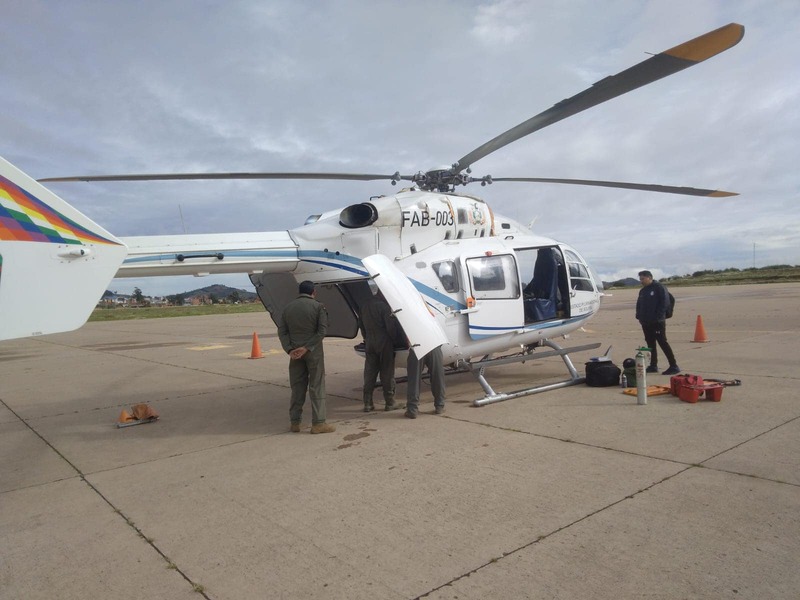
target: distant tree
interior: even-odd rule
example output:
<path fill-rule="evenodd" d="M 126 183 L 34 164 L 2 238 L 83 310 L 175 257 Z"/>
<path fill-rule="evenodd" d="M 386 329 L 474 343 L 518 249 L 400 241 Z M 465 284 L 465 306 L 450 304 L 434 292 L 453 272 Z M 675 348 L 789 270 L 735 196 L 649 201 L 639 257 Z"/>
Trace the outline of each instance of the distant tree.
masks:
<path fill-rule="evenodd" d="M 241 301 L 241 298 L 239 293 L 238 290 L 234 290 L 234 291 L 230 293 L 227 297 L 228 301 L 232 303 L 237 303 Z"/>
<path fill-rule="evenodd" d="M 134 300 L 141 305 L 144 301 L 144 296 L 140 288 L 136 287 L 134 290 L 132 295 Z"/>
<path fill-rule="evenodd" d="M 186 299 L 185 294 L 176 294 L 168 297 L 169 301 L 174 305 L 179 306 L 184 306 Z"/>

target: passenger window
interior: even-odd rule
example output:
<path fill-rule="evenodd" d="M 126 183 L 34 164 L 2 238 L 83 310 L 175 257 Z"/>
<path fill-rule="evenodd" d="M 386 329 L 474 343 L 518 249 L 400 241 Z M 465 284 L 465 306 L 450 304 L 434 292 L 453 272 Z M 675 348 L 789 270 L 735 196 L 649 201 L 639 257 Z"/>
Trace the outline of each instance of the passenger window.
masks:
<path fill-rule="evenodd" d="M 566 250 L 565 252 L 571 283 L 571 289 L 577 291 L 586 291 L 591 292 L 595 291 L 591 276 L 586 266 L 580 258 L 573 252 Z"/>
<path fill-rule="evenodd" d="M 585 279 L 574 278 L 572 281 L 572 289 L 579 291 L 587 291 L 591 292 L 594 291 L 592 284 L 589 280 Z"/>
<path fill-rule="evenodd" d="M 511 299 L 520 297 L 520 288 L 515 261 L 511 255 L 500 255 L 467 259 L 466 263 L 473 295 L 477 299 Z"/>
<path fill-rule="evenodd" d="M 570 263 L 569 268 L 570 276 L 572 277 L 589 278 L 589 274 L 587 268 L 583 264 L 577 263 Z"/>
<path fill-rule="evenodd" d="M 449 293 L 454 293 L 459 291 L 458 279 L 456 266 L 453 261 L 441 261 L 443 262 L 433 263 L 432 267 L 440 281 L 444 289 Z"/>

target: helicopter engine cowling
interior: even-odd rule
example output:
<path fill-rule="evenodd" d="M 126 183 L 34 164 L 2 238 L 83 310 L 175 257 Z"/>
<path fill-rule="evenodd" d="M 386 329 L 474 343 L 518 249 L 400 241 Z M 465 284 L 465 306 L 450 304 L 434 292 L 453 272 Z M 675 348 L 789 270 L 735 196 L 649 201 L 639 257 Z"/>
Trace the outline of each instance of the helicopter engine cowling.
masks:
<path fill-rule="evenodd" d="M 290 234 L 299 247 L 320 254 L 312 256 L 314 262 L 307 265 L 315 273 L 316 281 L 323 281 L 328 276 L 337 277 L 336 266 L 343 260 L 357 264 L 361 257 L 380 252 L 397 259 L 414 254 L 443 241 L 489 237 L 494 234 L 494 217 L 488 205 L 480 199 L 465 195 L 428 192 L 415 189 L 406 189 L 392 196 L 375 196 L 364 202 L 352 204 L 341 210 L 325 213 L 303 226 L 292 230 Z M 366 275 L 358 266 L 353 273 Z"/>
<path fill-rule="evenodd" d="M 341 211 L 339 218 L 339 223 L 344 227 L 350 229 L 365 227 L 373 224 L 378 218 L 378 210 L 372 203 L 364 202 L 365 203 L 354 204 L 347 207 Z"/>

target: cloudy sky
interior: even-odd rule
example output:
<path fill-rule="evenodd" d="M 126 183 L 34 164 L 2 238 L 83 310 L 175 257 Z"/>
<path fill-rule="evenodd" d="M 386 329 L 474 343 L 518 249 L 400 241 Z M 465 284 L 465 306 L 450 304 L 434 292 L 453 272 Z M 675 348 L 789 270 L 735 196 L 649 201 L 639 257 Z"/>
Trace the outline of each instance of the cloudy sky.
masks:
<path fill-rule="evenodd" d="M 481 195 L 497 212 L 533 225 L 536 232 L 576 246 L 606 281 L 649 268 L 660 276 L 731 267 L 800 264 L 800 40 L 800 3 L 795 0 L 483 0 L 330 1 L 280 0 L 111 1 L 3 0 L 3 34 L 0 38 L 3 92 L 0 96 L 0 155 L 34 177 L 142 172 L 271 171 L 413 172 L 451 163 L 494 136 L 592 85 L 657 53 L 733 21 L 745 25 L 745 37 L 733 50 L 523 138 L 473 165 L 475 175 L 585 178 L 704 187 L 740 192 L 738 197 L 717 199 L 546 184 L 497 183 L 489 187 L 469 186 L 465 192 Z M 231 182 L 59 183 L 50 188 L 117 236 L 279 230 L 300 226 L 307 216 L 394 191 L 388 182 Z M 244 277 L 116 280 L 109 287 L 124 293 L 139 285 L 146 294 L 177 293 L 219 281 L 240 287 L 250 286 Z"/>

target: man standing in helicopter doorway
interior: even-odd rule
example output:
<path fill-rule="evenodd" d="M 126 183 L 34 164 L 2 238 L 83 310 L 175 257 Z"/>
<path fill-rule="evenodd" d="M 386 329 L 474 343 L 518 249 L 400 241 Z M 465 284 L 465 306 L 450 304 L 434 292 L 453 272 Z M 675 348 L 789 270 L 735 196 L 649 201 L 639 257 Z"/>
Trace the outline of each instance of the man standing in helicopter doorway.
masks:
<path fill-rule="evenodd" d="M 394 365 L 395 360 L 394 345 L 396 334 L 396 320 L 380 291 L 374 288 L 372 297 L 361 306 L 361 323 L 365 341 L 364 385 L 363 390 L 364 412 L 374 411 L 373 392 L 379 373 L 381 382 L 386 411 L 402 408 L 395 403 L 395 388 Z"/>
<path fill-rule="evenodd" d="M 667 340 L 666 331 L 666 324 L 667 312 L 670 306 L 670 298 L 667 289 L 661 284 L 653 279 L 652 273 L 647 270 L 639 271 L 639 280 L 643 287 L 639 293 L 636 308 L 636 318 L 641 324 L 647 346 L 651 349 L 650 364 L 646 371 L 652 373 L 658 373 L 658 352 L 656 344 L 661 347 L 669 363 L 669 368 L 661 373 L 668 376 L 680 373 L 674 354 Z"/>

